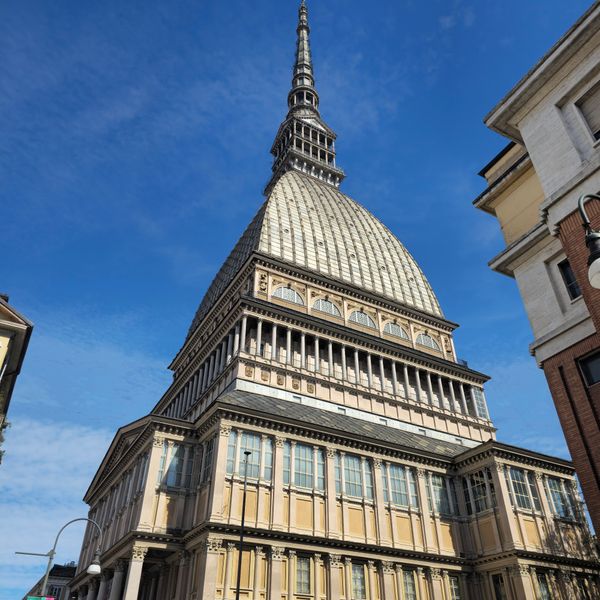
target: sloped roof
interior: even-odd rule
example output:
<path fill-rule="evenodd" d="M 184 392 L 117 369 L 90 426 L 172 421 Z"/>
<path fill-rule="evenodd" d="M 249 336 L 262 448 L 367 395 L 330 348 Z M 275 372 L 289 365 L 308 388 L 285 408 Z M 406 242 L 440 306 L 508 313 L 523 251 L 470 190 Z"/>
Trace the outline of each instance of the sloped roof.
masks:
<path fill-rule="evenodd" d="M 455 457 L 463 453 L 466 449 L 463 445 L 457 444 L 411 432 L 393 428 L 385 425 L 365 421 L 349 416 L 323 410 L 302 404 L 258 394 L 242 390 L 235 390 L 221 394 L 217 399 L 217 403 L 250 410 L 254 414 L 263 414 L 284 419 L 288 422 L 301 422 L 311 426 L 330 429 L 341 435 L 347 434 L 394 445 L 406 449 L 410 449 L 440 456 L 447 459 Z"/>
<path fill-rule="evenodd" d="M 411 255 L 389 229 L 362 206 L 333 187 L 296 171 L 290 171 L 282 175 L 223 265 L 207 291 L 190 328 L 190 334 L 196 327 L 242 266 L 254 251 L 354 286 L 438 317 L 443 316 L 437 298 L 423 273 Z"/>

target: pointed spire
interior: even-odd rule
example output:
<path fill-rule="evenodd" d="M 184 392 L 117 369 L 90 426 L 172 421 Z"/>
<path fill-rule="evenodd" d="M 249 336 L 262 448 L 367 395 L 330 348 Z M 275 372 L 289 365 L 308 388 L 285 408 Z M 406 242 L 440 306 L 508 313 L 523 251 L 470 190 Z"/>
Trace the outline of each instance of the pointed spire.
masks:
<path fill-rule="evenodd" d="M 272 169 L 273 175 L 265 190 L 267 194 L 277 180 L 286 172 L 293 169 L 307 174 L 337 188 L 344 177 L 343 171 L 335 166 L 335 143 L 336 135 L 319 116 L 319 97 L 315 87 L 309 38 L 308 10 L 304 0 L 302 0 L 298 12 L 298 18 L 296 52 L 291 89 L 288 95 L 288 104 L 289 110 L 286 118 L 280 126 L 271 150 L 275 158 Z"/>

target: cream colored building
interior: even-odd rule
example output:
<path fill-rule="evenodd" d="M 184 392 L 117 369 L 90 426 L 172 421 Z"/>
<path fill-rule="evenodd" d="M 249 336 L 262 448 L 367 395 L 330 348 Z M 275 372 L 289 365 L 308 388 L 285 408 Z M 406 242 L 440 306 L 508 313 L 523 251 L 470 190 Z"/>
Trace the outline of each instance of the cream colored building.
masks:
<path fill-rule="evenodd" d="M 7 413 L 17 378 L 20 372 L 27 349 L 33 326 L 25 317 L 15 310 L 9 303 L 8 295 L 0 294 L 0 447 L 3 441 L 3 433 L 8 425 Z M 4 452 L 0 450 L 0 463 Z"/>
<path fill-rule="evenodd" d="M 87 530 L 73 587 L 86 600 L 158 600 L 211 599 L 234 600 L 238 563 L 241 559 L 240 597 L 246 600 L 497 600 L 595 598 L 600 594 L 598 557 L 583 512 L 570 462 L 498 442 L 482 388 L 488 378 L 457 360 L 452 336 L 456 325 L 445 318 L 428 280 L 400 241 L 367 210 L 337 189 L 344 175 L 335 162 L 335 135 L 320 118 L 308 42 L 307 12 L 300 6 L 296 60 L 288 114 L 273 143 L 274 166 L 266 200 L 207 290 L 183 346 L 171 364 L 174 381 L 149 415 L 119 429 L 85 496 L 92 517 L 103 528 L 102 578 L 94 579 L 84 573 L 99 542 L 92 527 Z M 245 544 L 238 555 L 244 468 L 242 456 L 249 449 Z"/>

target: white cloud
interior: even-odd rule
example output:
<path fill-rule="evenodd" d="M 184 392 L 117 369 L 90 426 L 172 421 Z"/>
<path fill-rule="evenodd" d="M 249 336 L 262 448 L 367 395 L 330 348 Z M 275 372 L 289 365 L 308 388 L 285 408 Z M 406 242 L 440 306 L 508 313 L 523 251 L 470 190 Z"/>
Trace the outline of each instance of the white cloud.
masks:
<path fill-rule="evenodd" d="M 7 432 L 4 448 L 6 452 L 0 471 L 0 530 L 3 534 L 0 549 L 0 600 L 12 600 L 23 595 L 43 574 L 46 559 L 14 555 L 14 551 L 46 552 L 52 547 L 56 533 L 70 519 L 87 516 L 87 507 L 81 500 L 112 438 L 110 430 L 56 421 L 19 418 Z M 57 550 L 56 562 L 77 561 L 85 523 L 77 523 L 67 528 L 61 536 Z"/>

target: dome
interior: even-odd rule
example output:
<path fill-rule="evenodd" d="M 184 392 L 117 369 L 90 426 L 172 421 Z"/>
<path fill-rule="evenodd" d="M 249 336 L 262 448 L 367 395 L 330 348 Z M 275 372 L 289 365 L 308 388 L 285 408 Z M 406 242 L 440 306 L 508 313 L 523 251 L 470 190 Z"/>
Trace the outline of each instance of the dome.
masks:
<path fill-rule="evenodd" d="M 197 312 L 189 333 L 193 331 L 251 254 L 256 252 L 316 273 L 438 317 L 442 316 L 440 306 L 430 285 L 414 259 L 398 239 L 366 209 L 334 187 L 296 171 L 288 171 L 277 180 L 263 205 L 234 248 L 210 286 Z"/>

